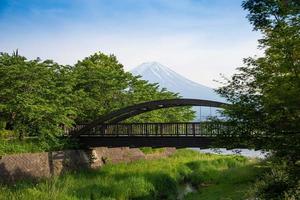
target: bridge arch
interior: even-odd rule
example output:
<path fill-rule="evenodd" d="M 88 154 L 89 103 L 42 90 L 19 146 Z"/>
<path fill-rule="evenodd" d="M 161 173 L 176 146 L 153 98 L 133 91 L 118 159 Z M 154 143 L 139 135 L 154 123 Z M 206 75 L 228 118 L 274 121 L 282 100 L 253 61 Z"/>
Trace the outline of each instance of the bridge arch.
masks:
<path fill-rule="evenodd" d="M 137 115 L 155 110 L 166 108 L 174 107 L 189 106 L 201 106 L 221 108 L 227 103 L 208 100 L 196 99 L 191 99 L 183 98 L 181 99 L 169 99 L 150 101 L 137 104 L 123 108 L 117 110 L 107 114 L 101 116 L 97 119 L 95 120 L 91 123 L 79 130 L 78 134 L 84 133 L 102 124 L 111 123 L 118 123 L 132 117 Z"/>

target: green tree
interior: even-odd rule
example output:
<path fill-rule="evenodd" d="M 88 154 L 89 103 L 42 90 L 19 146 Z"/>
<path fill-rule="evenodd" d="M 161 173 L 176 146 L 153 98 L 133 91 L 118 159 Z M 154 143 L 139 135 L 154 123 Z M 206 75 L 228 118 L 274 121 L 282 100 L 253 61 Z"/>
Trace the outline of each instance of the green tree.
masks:
<path fill-rule="evenodd" d="M 4 125 L 2 128 L 11 129 L 18 133 L 21 139 L 25 135 L 37 135 L 41 138 L 49 139 L 50 136 L 55 141 L 55 136 L 60 134 L 63 125 L 70 126 L 73 122 L 70 117 L 74 114 L 72 107 L 69 107 L 65 102 L 72 90 L 61 78 L 63 77 L 65 73 L 63 67 L 49 60 L 42 62 L 39 59 L 27 61 L 25 57 L 20 56 L 16 53 L 12 55 L 5 53 L 0 53 L 0 108 L 1 120 Z"/>
<path fill-rule="evenodd" d="M 238 68 L 238 73 L 234 74 L 231 79 L 225 79 L 225 85 L 216 91 L 228 100 L 232 104 L 222 113 L 228 117 L 229 121 L 235 128 L 235 133 L 245 137 L 236 142 L 246 143 L 248 146 L 265 149 L 273 151 L 276 157 L 289 163 L 291 171 L 295 172 L 299 170 L 296 164 L 299 159 L 300 153 L 299 143 L 300 121 L 300 79 L 299 75 L 300 71 L 300 1 L 292 0 L 248 0 L 243 2 L 243 8 L 249 11 L 248 18 L 255 30 L 262 32 L 263 37 L 259 42 L 261 47 L 264 51 L 264 56 L 257 58 L 250 58 L 244 59 L 245 66 Z"/>
<path fill-rule="evenodd" d="M 76 120 L 77 123 L 86 122 L 84 123 L 90 122 L 95 119 L 101 115 L 109 112 L 115 109 L 126 105 L 126 90 L 128 87 L 131 76 L 131 74 L 124 71 L 123 66 L 117 61 L 116 57 L 112 55 L 108 56 L 102 53 L 96 53 L 92 55 L 75 64 L 73 71 L 73 76 L 75 83 L 74 87 L 74 91 L 78 96 L 77 100 L 74 103 L 74 107 L 76 107 L 78 111 L 78 117 Z"/>
<path fill-rule="evenodd" d="M 112 55 L 108 56 L 102 53 L 96 53 L 75 64 L 73 71 L 73 76 L 75 81 L 74 92 L 78 98 L 74 103 L 74 107 L 76 107 L 78 111 L 78 117 L 75 121 L 79 123 L 85 122 L 85 123 L 93 121 L 101 115 L 112 111 L 118 109 L 131 105 L 147 101 L 162 99 L 179 98 L 177 94 L 170 92 L 165 89 L 160 90 L 158 84 L 151 84 L 137 76 L 133 76 L 130 72 L 124 72 L 123 65 L 118 62 L 116 57 Z M 130 119 L 129 121 L 141 122 L 150 121 L 154 122 L 189 120 L 191 120 L 195 117 L 193 111 L 189 108 L 175 108 L 173 109 L 167 109 L 167 111 L 155 111 L 146 113 Z"/>

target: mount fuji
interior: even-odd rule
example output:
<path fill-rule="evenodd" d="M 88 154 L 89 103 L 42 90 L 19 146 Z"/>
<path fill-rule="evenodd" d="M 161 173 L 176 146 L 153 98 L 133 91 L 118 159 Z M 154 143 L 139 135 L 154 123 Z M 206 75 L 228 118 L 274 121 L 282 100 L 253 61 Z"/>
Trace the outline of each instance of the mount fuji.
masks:
<path fill-rule="evenodd" d="M 209 100 L 220 101 L 225 101 L 211 88 L 192 81 L 186 78 L 167 67 L 157 62 L 146 62 L 133 69 L 131 73 L 135 75 L 140 75 L 143 80 L 147 80 L 151 83 L 158 83 L 161 88 L 165 88 L 173 92 L 178 93 L 184 98 L 193 98 Z"/>

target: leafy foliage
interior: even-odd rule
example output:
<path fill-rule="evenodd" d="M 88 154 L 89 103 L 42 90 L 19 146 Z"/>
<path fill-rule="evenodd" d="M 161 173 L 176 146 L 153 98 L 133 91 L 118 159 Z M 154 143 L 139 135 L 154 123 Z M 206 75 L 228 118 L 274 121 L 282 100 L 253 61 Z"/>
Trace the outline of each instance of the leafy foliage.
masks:
<path fill-rule="evenodd" d="M 249 11 L 248 18 L 250 22 L 254 25 L 254 30 L 258 30 L 263 34 L 263 38 L 259 40 L 260 46 L 265 52 L 264 56 L 257 58 L 248 58 L 244 59 L 245 65 L 237 69 L 239 71 L 230 79 L 225 79 L 225 85 L 216 91 L 231 103 L 223 113 L 234 127 L 234 131 L 246 139 L 241 138 L 236 142 L 241 142 L 253 147 L 263 149 L 272 150 L 275 157 L 280 160 L 285 160 L 289 166 L 287 172 L 293 183 L 295 185 L 299 176 L 299 167 L 295 163 L 300 159 L 299 155 L 300 147 L 300 94 L 300 2 L 295 0 L 248 0 L 243 2 L 243 8 Z M 267 193 L 273 193 L 270 191 L 264 191 Z"/>
<path fill-rule="evenodd" d="M 178 94 L 172 93 L 164 89 L 160 90 L 157 84 L 151 84 L 128 72 L 125 72 L 122 65 L 118 62 L 116 57 L 112 55 L 106 55 L 102 53 L 96 53 L 78 62 L 73 66 L 66 66 L 60 65 L 50 60 L 41 61 L 40 59 L 32 60 L 28 60 L 16 52 L 11 55 L 4 53 L 0 53 L 0 129 L 3 133 L 8 129 L 18 134 L 21 140 L 24 136 L 37 136 L 51 145 L 59 145 L 59 141 L 56 136 L 63 134 L 63 129 L 72 126 L 77 123 L 87 123 L 92 121 L 101 115 L 126 106 L 145 101 L 170 98 L 179 98 Z M 180 108 L 161 111 L 156 111 L 144 114 L 136 117 L 130 120 L 139 122 L 146 121 L 171 121 L 192 120 L 194 117 L 194 112 L 189 108 Z"/>
<path fill-rule="evenodd" d="M 15 54 L 11 56 L 3 52 L 0 56 L 0 105 L 1 121 L 5 129 L 9 129 L 14 130 L 19 133 L 20 137 L 27 133 L 31 135 L 38 135 L 42 138 L 54 139 L 53 137 L 60 134 L 62 129 L 58 126 L 62 124 L 69 125 L 73 122 L 69 116 L 74 112 L 73 108 L 66 106 L 65 96 L 72 92 L 67 85 L 61 83 L 61 76 L 64 76 L 61 72 L 63 67 L 51 61 L 47 60 L 43 62 L 36 60 L 27 61 L 24 57 Z"/>
<path fill-rule="evenodd" d="M 95 119 L 100 115 L 105 114 L 117 109 L 146 101 L 162 99 L 166 99 L 179 98 L 179 95 L 168 91 L 165 89 L 160 90 L 158 84 L 151 84 L 146 81 L 141 80 L 139 76 L 133 76 L 130 72 L 125 72 L 122 66 L 113 55 L 107 56 L 101 53 L 97 53 L 80 61 L 75 66 L 73 72 L 73 77 L 76 83 L 74 87 L 74 92 L 81 95 L 80 101 L 77 105 L 79 118 L 78 118 L 79 122 L 89 122 Z M 141 115 L 129 120 L 137 122 L 152 121 L 156 122 L 190 120 L 194 118 L 194 113 L 188 108 L 176 108 L 172 109 L 168 109 L 167 112 L 163 111 L 155 111 Z"/>
<path fill-rule="evenodd" d="M 261 46 L 265 49 L 265 53 L 264 57 L 256 58 L 248 58 L 244 60 L 245 66 L 238 68 L 238 73 L 234 75 L 231 79 L 227 79 L 225 85 L 216 90 L 232 104 L 223 112 L 228 118 L 237 128 L 240 132 L 246 136 L 255 136 L 263 138 L 270 136 L 283 137 L 282 142 L 276 144 L 272 139 L 268 138 L 264 142 L 264 148 L 276 150 L 286 155 L 293 155 L 294 159 L 298 159 L 295 150 L 300 147 L 294 140 L 298 141 L 300 128 L 300 61 L 300 21 L 299 10 L 300 5 L 298 1 L 278 1 L 266 0 L 260 1 L 254 0 L 250 0 L 243 3 L 244 8 L 250 11 L 248 17 L 250 21 L 254 26 L 256 30 L 260 30 L 265 36 L 260 42 Z"/>

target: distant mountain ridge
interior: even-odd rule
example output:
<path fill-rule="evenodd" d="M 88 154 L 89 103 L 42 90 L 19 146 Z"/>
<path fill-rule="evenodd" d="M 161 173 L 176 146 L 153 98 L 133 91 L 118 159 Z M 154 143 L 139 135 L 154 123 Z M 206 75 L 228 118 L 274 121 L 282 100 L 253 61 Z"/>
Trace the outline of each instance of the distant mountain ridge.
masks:
<path fill-rule="evenodd" d="M 146 62 L 131 70 L 131 73 L 135 75 L 140 75 L 143 79 L 148 81 L 151 83 L 158 83 L 161 88 L 166 88 L 170 91 L 180 94 L 183 98 L 194 98 L 201 99 L 218 101 L 222 101 L 222 98 L 211 88 L 192 81 L 186 78 L 167 67 L 157 62 Z"/>

